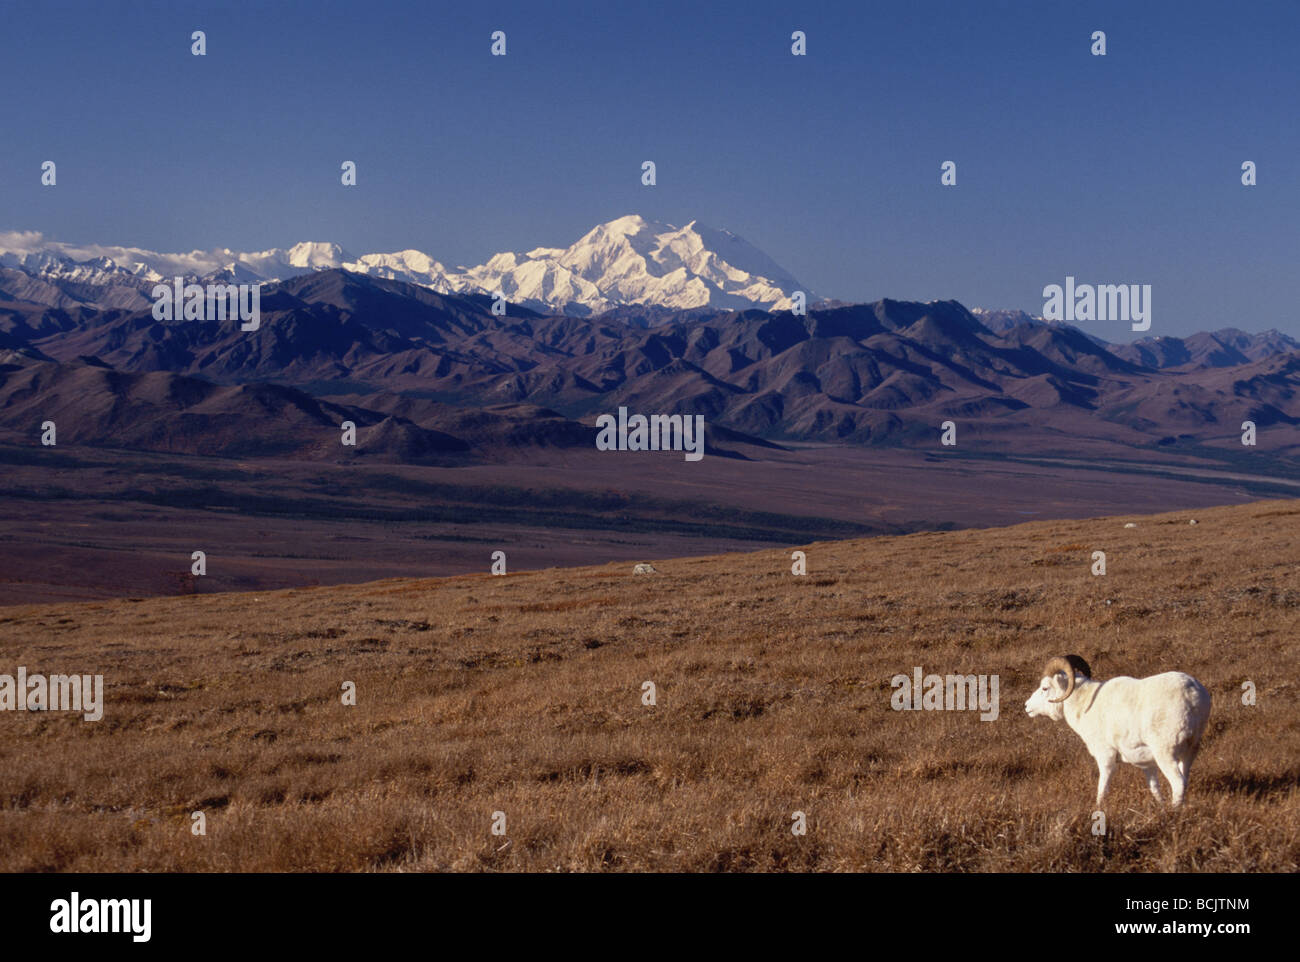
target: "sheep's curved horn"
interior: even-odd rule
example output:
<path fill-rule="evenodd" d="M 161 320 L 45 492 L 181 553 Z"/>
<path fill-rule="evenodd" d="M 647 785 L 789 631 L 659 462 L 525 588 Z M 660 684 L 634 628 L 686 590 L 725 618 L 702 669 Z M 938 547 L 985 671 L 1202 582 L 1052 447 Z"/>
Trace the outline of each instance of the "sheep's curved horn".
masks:
<path fill-rule="evenodd" d="M 1053 677 L 1058 671 L 1066 673 L 1067 685 L 1065 692 L 1061 697 L 1048 700 L 1053 703 L 1063 702 L 1072 694 L 1075 688 L 1075 667 L 1064 657 L 1058 656 L 1050 659 L 1044 670 L 1044 676 Z"/>

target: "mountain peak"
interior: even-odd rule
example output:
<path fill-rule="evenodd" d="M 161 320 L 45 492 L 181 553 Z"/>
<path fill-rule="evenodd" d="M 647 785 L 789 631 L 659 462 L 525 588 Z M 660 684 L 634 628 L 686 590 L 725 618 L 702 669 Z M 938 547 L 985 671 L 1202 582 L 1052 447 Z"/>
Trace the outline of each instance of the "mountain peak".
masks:
<path fill-rule="evenodd" d="M 693 219 L 681 228 L 631 213 L 597 225 L 568 247 L 536 247 L 521 254 L 505 250 L 476 267 L 449 269 L 428 254 L 414 249 L 354 256 L 336 243 L 301 241 L 286 249 L 240 252 L 226 248 L 171 254 L 107 245 L 72 245 L 51 241 L 36 232 L 0 232 L 0 265 L 67 279 L 136 289 L 119 306 L 136 306 L 142 285 L 173 276 L 238 278 L 241 282 L 276 282 L 310 272 L 335 268 L 424 286 L 439 293 L 505 294 L 513 301 L 538 311 L 592 314 L 622 307 L 650 307 L 677 310 L 705 308 L 782 310 L 790 308 L 792 292 L 806 289 L 770 258 L 732 232 L 708 228 Z"/>
<path fill-rule="evenodd" d="M 294 267 L 317 269 L 327 269 L 337 267 L 345 262 L 355 260 L 340 245 L 326 242 L 299 242 L 286 251 L 288 264 Z"/>
<path fill-rule="evenodd" d="M 628 214 L 597 226 L 597 230 L 602 228 L 608 233 L 618 235 L 640 232 L 651 226 L 668 226 L 649 221 L 637 214 Z"/>

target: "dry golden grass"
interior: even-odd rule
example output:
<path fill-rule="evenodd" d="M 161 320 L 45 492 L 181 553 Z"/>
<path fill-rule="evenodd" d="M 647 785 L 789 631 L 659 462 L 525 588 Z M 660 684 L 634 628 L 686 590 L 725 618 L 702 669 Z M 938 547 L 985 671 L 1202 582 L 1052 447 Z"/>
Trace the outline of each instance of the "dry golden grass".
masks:
<path fill-rule="evenodd" d="M 104 673 L 107 709 L 98 724 L 67 713 L 0 714 L 0 868 L 7 871 L 778 870 L 1001 871 L 1295 871 L 1300 863 L 1300 711 L 1296 700 L 1300 502 L 1271 502 L 1185 514 L 1139 518 L 1136 530 L 1116 518 L 809 545 L 807 577 L 791 576 L 789 550 L 655 562 L 658 575 L 633 577 L 630 565 L 297 590 L 0 609 L 0 671 Z M 1138 770 L 1122 765 L 1111 787 L 1106 837 L 1090 834 L 1096 767 L 1067 726 L 1025 717 L 1022 706 L 1050 654 L 1083 653 L 1099 677 L 1186 669 L 1212 690 L 1214 707 L 1184 810 L 1168 813 L 1149 799 Z M 920 665 L 926 672 L 1000 675 L 1001 717 L 981 723 L 977 712 L 892 712 L 890 678 Z M 1242 706 L 1239 688 L 1247 678 L 1258 686 L 1258 705 Z M 1090 553 L 1106 550 L 1109 574 L 1092 577 Z M 190 812 L 207 812 L 207 837 L 190 834 Z M 342 681 L 357 682 L 359 705 L 341 705 Z M 790 833 L 792 812 L 807 813 L 808 834 Z M 506 812 L 506 836 L 491 835 L 492 812 Z M 657 684 L 657 706 L 640 703 L 645 680 Z"/>

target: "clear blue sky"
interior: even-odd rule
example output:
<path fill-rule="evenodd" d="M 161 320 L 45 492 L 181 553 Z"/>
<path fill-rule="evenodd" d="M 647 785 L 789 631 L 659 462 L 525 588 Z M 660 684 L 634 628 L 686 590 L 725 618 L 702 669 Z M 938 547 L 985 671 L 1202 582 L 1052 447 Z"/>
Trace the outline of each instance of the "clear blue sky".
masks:
<path fill-rule="evenodd" d="M 694 219 L 741 234 L 819 293 L 849 300 L 957 298 L 967 305 L 1042 310 L 1042 287 L 1072 274 L 1082 282 L 1153 284 L 1153 335 L 1227 326 L 1300 332 L 1293 291 L 1300 253 L 1295 217 L 1300 197 L 1300 3 L 1115 2 L 648 3 L 347 3 L 0 2 L 0 86 L 6 93 L 0 142 L 0 230 L 38 230 L 57 240 L 171 250 L 284 247 L 300 240 L 336 241 L 355 253 L 418 248 L 450 264 L 475 264 L 498 250 L 567 245 L 596 223 L 631 212 L 677 224 Z M 359 187 L 339 186 L 339 164 L 358 162 Z M 58 162 L 58 187 L 39 186 L 40 162 Z M 507 31 L 508 56 L 489 57 L 489 34 Z M 939 186 L 940 163 L 958 163 L 958 187 Z M 807 31 L 809 56 L 790 56 L 792 30 Z M 1240 186 L 1243 160 L 1258 163 L 1259 187 Z M 1108 56 L 1090 56 L 1090 33 L 1107 31 Z M 190 33 L 207 31 L 207 57 L 190 56 Z M 658 164 L 658 186 L 640 186 L 640 163 Z M 1127 340 L 1126 326 L 1096 324 L 1095 334 Z"/>

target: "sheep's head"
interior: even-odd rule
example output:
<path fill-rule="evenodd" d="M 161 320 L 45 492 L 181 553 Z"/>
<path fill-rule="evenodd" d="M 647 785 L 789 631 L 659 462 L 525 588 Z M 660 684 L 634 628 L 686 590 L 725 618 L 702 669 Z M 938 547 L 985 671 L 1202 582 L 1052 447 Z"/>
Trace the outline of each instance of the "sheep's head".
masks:
<path fill-rule="evenodd" d="M 1072 654 L 1063 657 L 1057 656 L 1048 661 L 1038 687 L 1025 704 L 1026 713 L 1031 716 L 1045 716 L 1057 721 L 1062 720 L 1064 716 L 1063 704 L 1074 691 L 1079 678 L 1088 679 L 1092 671 L 1083 657 Z"/>

